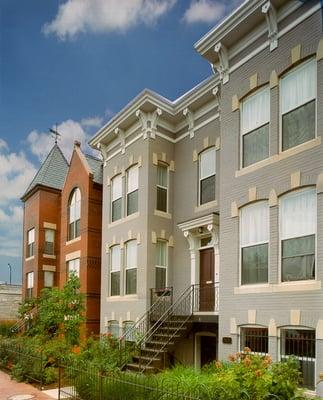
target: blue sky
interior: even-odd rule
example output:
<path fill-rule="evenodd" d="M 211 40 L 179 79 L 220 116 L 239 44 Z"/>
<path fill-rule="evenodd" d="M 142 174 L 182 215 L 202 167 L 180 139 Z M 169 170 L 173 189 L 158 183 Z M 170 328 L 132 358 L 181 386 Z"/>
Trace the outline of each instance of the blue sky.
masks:
<path fill-rule="evenodd" d="M 0 281 L 9 281 L 8 262 L 13 266 L 13 282 L 21 282 L 22 222 L 22 205 L 19 199 L 53 144 L 53 140 L 48 133 L 48 129 L 56 124 L 63 136 L 60 145 L 69 160 L 74 139 L 79 139 L 86 151 L 86 143 L 96 130 L 144 88 L 150 88 L 171 99 L 175 99 L 211 74 L 211 67 L 193 50 L 193 44 L 237 5 L 241 1 L 209 0 L 39 0 L 0 0 Z"/>

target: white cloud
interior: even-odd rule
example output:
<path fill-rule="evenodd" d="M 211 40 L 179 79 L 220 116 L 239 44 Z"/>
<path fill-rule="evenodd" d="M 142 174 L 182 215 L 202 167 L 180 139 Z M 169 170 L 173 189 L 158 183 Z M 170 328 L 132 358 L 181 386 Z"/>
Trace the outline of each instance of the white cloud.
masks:
<path fill-rule="evenodd" d="M 16 153 L 10 151 L 6 142 L 0 138 L 0 185 L 1 189 L 0 194 L 0 255 L 5 256 L 20 256 L 22 251 L 21 244 L 23 213 L 22 207 L 19 199 L 33 178 L 36 172 L 36 167 L 28 160 L 23 152 Z"/>
<path fill-rule="evenodd" d="M 58 12 L 53 21 L 44 25 L 43 30 L 44 34 L 55 34 L 61 39 L 73 38 L 80 33 L 89 32 L 123 32 L 141 23 L 146 24 L 153 24 L 163 15 L 173 7 L 177 0 L 68 0 L 59 6 Z"/>
<path fill-rule="evenodd" d="M 87 143 L 91 136 L 85 129 L 85 126 L 94 126 L 93 123 L 98 123 L 98 119 L 92 120 L 89 118 L 80 122 L 78 122 L 70 119 L 63 122 L 57 126 L 57 130 L 61 135 L 58 144 L 69 162 L 73 149 L 74 141 L 77 140 L 81 142 L 82 148 L 89 152 L 94 152 L 88 147 Z M 37 130 L 33 130 L 27 137 L 27 142 L 30 146 L 31 152 L 38 157 L 40 161 L 44 160 L 53 146 L 53 139 L 49 132 L 38 132 Z M 56 126 L 52 128 L 56 130 Z"/>
<path fill-rule="evenodd" d="M 215 22 L 222 18 L 226 14 L 227 8 L 224 3 L 216 0 L 215 1 L 209 0 L 192 0 L 189 7 L 184 13 L 183 20 L 188 23 L 196 23 L 200 22 L 211 23 Z"/>
<path fill-rule="evenodd" d="M 104 120 L 100 117 L 88 117 L 90 118 L 85 118 L 81 120 L 81 125 L 85 127 L 95 127 L 97 128 L 101 126 L 103 121 Z"/>

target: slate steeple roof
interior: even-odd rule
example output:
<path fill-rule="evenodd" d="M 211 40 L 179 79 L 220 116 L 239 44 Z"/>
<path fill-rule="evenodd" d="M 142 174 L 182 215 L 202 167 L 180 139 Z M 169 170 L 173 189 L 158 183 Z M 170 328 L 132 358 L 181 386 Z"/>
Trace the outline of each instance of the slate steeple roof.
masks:
<path fill-rule="evenodd" d="M 61 150 L 57 144 L 55 144 L 44 161 L 30 184 L 22 197 L 23 201 L 29 193 L 37 186 L 39 185 L 61 190 L 63 188 L 66 177 L 68 171 L 69 165 L 63 154 Z"/>

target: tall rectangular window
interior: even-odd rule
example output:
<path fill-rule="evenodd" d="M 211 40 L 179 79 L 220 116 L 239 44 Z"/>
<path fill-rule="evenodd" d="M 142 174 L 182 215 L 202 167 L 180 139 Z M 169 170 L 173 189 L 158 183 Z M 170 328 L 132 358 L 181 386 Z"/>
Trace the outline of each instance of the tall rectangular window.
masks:
<path fill-rule="evenodd" d="M 45 229 L 45 241 L 44 250 L 44 254 L 51 255 L 55 254 L 54 253 L 54 247 L 55 231 L 51 229 Z"/>
<path fill-rule="evenodd" d="M 240 347 L 242 352 L 246 347 L 250 349 L 252 353 L 261 354 L 259 355 L 264 355 L 268 354 L 268 328 L 246 327 L 240 328 Z"/>
<path fill-rule="evenodd" d="M 316 60 L 310 60 L 297 67 L 283 77 L 280 82 L 280 97 L 282 121 L 282 149 L 283 151 L 315 138 L 316 114 Z"/>
<path fill-rule="evenodd" d="M 27 292 L 26 294 L 28 298 L 31 298 L 33 294 L 34 280 L 34 272 L 30 272 L 26 274 L 26 280 Z"/>
<path fill-rule="evenodd" d="M 127 215 L 130 215 L 138 211 L 138 185 L 139 171 L 138 166 L 133 166 L 127 170 Z"/>
<path fill-rule="evenodd" d="M 297 329 L 281 329 L 281 339 L 280 337 L 281 347 L 280 352 L 282 361 L 286 360 L 289 357 L 295 357 L 299 362 L 299 368 L 302 375 L 301 385 L 309 389 L 314 390 L 315 388 L 315 373 L 316 351 L 316 345 L 315 330 Z"/>
<path fill-rule="evenodd" d="M 156 270 L 155 279 L 155 286 L 157 289 L 161 289 L 166 287 L 167 285 L 167 245 L 166 241 L 158 240 L 157 239 L 156 248 L 156 255 L 155 253 L 156 259 L 156 263 L 155 272 Z"/>
<path fill-rule="evenodd" d="M 157 167 L 157 204 L 156 209 L 163 212 L 167 212 L 168 210 L 168 166 L 164 164 L 160 163 L 159 163 Z"/>
<path fill-rule="evenodd" d="M 108 332 L 112 335 L 117 338 L 119 338 L 120 334 L 120 327 L 118 321 L 112 320 L 110 321 L 108 321 Z"/>
<path fill-rule="evenodd" d="M 281 251 L 281 281 L 294 281 L 315 279 L 315 246 L 316 224 L 317 217 L 316 208 L 316 190 L 313 188 L 292 192 L 284 196 L 280 200 L 280 229 Z"/>
<path fill-rule="evenodd" d="M 120 247 L 121 246 L 117 245 L 111 248 L 111 259 L 110 278 L 111 276 L 110 283 L 110 295 L 113 296 L 120 295 L 120 280 L 121 258 Z"/>
<path fill-rule="evenodd" d="M 112 186 L 111 205 L 111 222 L 121 219 L 122 215 L 122 175 L 118 175 L 112 179 L 111 188 Z"/>
<path fill-rule="evenodd" d="M 72 274 L 78 277 L 80 277 L 80 260 L 81 259 L 78 258 L 68 261 L 68 276 L 71 276 Z"/>
<path fill-rule="evenodd" d="M 54 272 L 50 271 L 44 271 L 44 287 L 49 288 L 50 288 L 54 286 Z"/>
<path fill-rule="evenodd" d="M 240 216 L 240 236 L 241 258 L 241 285 L 252 284 L 256 284 L 268 282 L 268 252 L 269 230 L 269 209 L 267 201 L 262 201 L 244 207 L 241 209 Z"/>
<path fill-rule="evenodd" d="M 243 101 L 242 106 L 241 130 L 242 136 L 242 166 L 246 167 L 269 157 L 269 132 L 270 110 L 270 89 L 267 87 L 258 91 Z"/>
<path fill-rule="evenodd" d="M 127 242 L 125 247 L 126 253 L 126 262 L 125 266 L 126 282 L 126 286 L 125 284 L 126 289 L 125 293 L 128 295 L 129 294 L 135 294 L 137 291 L 137 244 L 136 240 L 132 240 Z"/>
<path fill-rule="evenodd" d="M 35 236 L 35 229 L 33 228 L 29 230 L 28 229 L 27 236 L 27 258 L 34 256 L 34 252 Z"/>
<path fill-rule="evenodd" d="M 215 200 L 215 185 L 216 163 L 216 157 L 215 148 L 213 147 L 202 152 L 199 157 L 199 204 L 201 205 L 209 202 Z"/>

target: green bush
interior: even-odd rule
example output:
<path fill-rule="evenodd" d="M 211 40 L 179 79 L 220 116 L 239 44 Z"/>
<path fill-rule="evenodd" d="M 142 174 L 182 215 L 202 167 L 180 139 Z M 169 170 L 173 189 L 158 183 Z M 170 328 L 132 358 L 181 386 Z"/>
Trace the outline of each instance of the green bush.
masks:
<path fill-rule="evenodd" d="M 5 337 L 11 337 L 15 334 L 12 331 L 12 327 L 15 325 L 16 321 L 10 320 L 0 321 L 0 336 Z"/>

